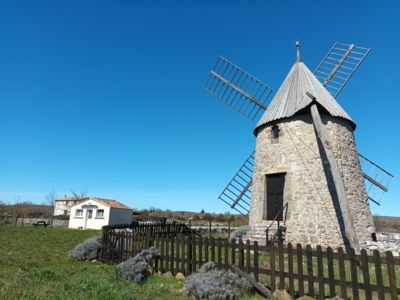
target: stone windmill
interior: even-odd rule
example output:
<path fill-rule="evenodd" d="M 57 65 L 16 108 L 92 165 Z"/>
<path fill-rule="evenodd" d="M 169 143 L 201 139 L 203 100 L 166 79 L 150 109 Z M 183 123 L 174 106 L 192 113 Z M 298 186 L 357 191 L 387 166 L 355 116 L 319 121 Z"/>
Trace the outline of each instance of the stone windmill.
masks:
<path fill-rule="evenodd" d="M 254 131 L 256 138 L 256 148 L 218 197 L 232 208 L 243 214 L 248 213 L 251 230 L 246 237 L 264 243 L 274 240 L 306 244 L 337 247 L 341 246 L 352 247 L 357 251 L 374 237 L 375 229 L 369 206 L 369 200 L 380 204 L 383 193 L 387 191 L 390 180 L 393 176 L 382 168 L 358 153 L 353 133 L 356 127 L 355 123 L 346 111 L 337 103 L 336 98 L 368 54 L 371 49 L 336 42 L 313 73 L 302 61 L 300 55 L 299 43 L 296 42 L 297 56 L 294 64 L 271 102 L 267 105 L 272 89 L 232 63 L 220 56 L 206 83 L 206 89 L 249 119 L 254 120 L 261 112 L 265 110 Z M 376 191 L 381 191 L 377 198 Z"/>

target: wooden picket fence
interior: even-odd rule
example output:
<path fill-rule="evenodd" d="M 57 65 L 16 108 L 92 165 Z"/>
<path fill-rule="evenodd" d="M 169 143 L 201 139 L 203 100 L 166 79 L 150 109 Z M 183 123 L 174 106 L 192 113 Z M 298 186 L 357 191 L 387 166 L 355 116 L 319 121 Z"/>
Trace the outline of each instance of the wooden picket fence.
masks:
<path fill-rule="evenodd" d="M 251 243 L 248 239 L 247 242 L 224 239 L 205 238 L 200 236 L 176 234 L 142 234 L 138 234 L 133 231 L 103 230 L 102 246 L 99 258 L 103 262 L 112 264 L 124 261 L 134 256 L 142 250 L 154 245 L 162 253 L 153 265 L 154 270 L 163 272 L 170 271 L 174 273 L 181 272 L 188 275 L 199 270 L 205 262 L 214 261 L 219 269 L 230 270 L 232 265 L 236 265 L 243 271 L 253 275 L 255 279 L 271 289 L 286 289 L 293 297 L 307 295 L 321 299 L 338 295 L 345 299 L 387 299 L 398 300 L 400 293 L 400 258 L 394 258 L 391 252 L 386 252 L 384 255 L 375 250 L 371 256 L 364 250 L 357 256 L 353 249 L 346 254 L 341 247 L 334 252 L 332 248 L 323 249 L 319 246 L 314 249 L 308 244 L 305 248 L 299 244 L 295 246 L 289 243 L 284 246 L 260 246 L 257 242 Z"/>

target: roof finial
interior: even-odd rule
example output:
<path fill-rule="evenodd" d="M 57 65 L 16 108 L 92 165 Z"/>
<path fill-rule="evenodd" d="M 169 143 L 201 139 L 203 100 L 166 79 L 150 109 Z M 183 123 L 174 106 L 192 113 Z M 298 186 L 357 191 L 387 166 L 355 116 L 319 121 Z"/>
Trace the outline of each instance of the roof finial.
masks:
<path fill-rule="evenodd" d="M 300 43 L 297 39 L 296 44 L 296 62 L 301 62 L 300 51 Z"/>

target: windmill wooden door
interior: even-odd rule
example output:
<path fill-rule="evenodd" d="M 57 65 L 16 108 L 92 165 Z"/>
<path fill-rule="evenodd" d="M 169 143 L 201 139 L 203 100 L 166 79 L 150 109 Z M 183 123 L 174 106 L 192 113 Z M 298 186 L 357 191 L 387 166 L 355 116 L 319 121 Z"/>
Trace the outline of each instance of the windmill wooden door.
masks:
<path fill-rule="evenodd" d="M 285 173 L 281 173 L 275 174 L 266 175 L 266 188 L 267 192 L 266 193 L 266 220 L 272 220 L 279 214 L 276 220 L 281 221 L 283 220 L 283 210 L 282 212 L 283 204 L 283 198 L 285 179 Z"/>

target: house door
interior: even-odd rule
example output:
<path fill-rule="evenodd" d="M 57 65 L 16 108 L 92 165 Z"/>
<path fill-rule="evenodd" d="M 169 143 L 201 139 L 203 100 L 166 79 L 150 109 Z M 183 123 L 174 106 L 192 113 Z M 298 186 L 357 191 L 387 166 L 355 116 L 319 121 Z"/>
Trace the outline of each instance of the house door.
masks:
<path fill-rule="evenodd" d="M 264 216 L 266 215 L 267 220 L 272 220 L 276 217 L 279 211 L 279 214 L 276 220 L 281 221 L 283 220 L 283 210 L 282 212 L 283 204 L 283 196 L 285 180 L 285 173 L 278 174 L 274 174 L 266 175 L 266 204 L 265 206 L 266 210 L 266 214 L 264 211 Z"/>
<path fill-rule="evenodd" d="M 86 212 L 85 216 L 84 229 L 87 229 L 87 223 L 88 219 L 92 219 L 93 215 L 93 210 L 91 209 L 87 209 Z"/>

